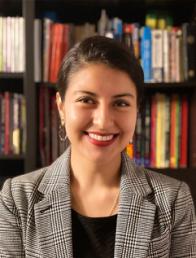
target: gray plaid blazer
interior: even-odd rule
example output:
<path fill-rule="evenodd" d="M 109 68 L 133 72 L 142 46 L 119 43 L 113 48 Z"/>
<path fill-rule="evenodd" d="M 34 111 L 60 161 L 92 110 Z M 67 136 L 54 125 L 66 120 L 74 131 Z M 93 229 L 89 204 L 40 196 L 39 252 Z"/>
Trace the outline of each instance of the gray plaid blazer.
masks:
<path fill-rule="evenodd" d="M 137 167 L 123 152 L 122 157 L 122 163 L 119 210 L 117 219 L 117 223 L 115 245 L 115 258 L 127 258 L 174 257 L 181 258 L 196 257 L 196 224 L 193 203 L 189 190 L 186 184 L 176 180 L 142 168 Z M 4 185 L 0 195 L 0 257 L 57 258 L 72 258 L 72 240 L 71 211 L 69 166 L 70 162 L 70 149 L 69 149 L 50 166 L 37 171 L 7 180 Z"/>

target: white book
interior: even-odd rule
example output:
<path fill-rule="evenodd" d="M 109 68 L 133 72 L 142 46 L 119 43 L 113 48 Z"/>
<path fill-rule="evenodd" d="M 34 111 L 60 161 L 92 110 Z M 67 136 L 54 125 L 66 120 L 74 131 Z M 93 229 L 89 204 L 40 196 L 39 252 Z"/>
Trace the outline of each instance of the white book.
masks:
<path fill-rule="evenodd" d="M 19 72 L 19 54 L 20 50 L 19 39 L 19 17 L 16 17 L 14 21 L 14 35 L 15 39 L 14 44 L 14 72 Z"/>
<path fill-rule="evenodd" d="M 20 48 L 19 55 L 19 72 L 24 72 L 25 68 L 25 22 L 23 17 L 19 17 L 19 44 Z"/>
<path fill-rule="evenodd" d="M 176 28 L 173 28 L 170 35 L 171 35 L 171 44 L 170 59 L 171 75 L 171 82 L 176 82 L 176 72 L 177 68 L 176 61 Z"/>
<path fill-rule="evenodd" d="M 162 82 L 163 80 L 163 31 L 159 29 L 155 29 L 153 30 L 152 31 L 152 73 L 153 81 L 156 82 Z"/>
<path fill-rule="evenodd" d="M 176 49 L 175 47 L 176 53 L 176 82 L 178 82 L 182 81 L 183 76 L 182 75 L 182 68 L 181 68 L 183 60 L 182 62 L 182 31 L 179 27 L 176 32 Z"/>
<path fill-rule="evenodd" d="M 169 31 L 165 29 L 163 31 L 163 81 L 165 82 L 169 82 L 170 80 L 170 71 L 169 56 L 170 48 L 169 43 L 170 45 L 169 39 L 170 39 L 169 35 Z"/>
<path fill-rule="evenodd" d="M 7 31 L 6 35 L 7 39 L 6 37 L 7 44 L 6 55 L 6 70 L 7 72 L 11 72 L 11 46 L 12 48 L 11 43 L 11 17 L 7 17 L 6 20 L 6 27 Z"/>
<path fill-rule="evenodd" d="M 11 68 L 11 72 L 14 72 L 15 70 L 14 54 L 15 48 L 15 17 L 11 17 L 11 33 L 10 31 L 11 35 L 11 47 L 10 51 L 11 51 L 10 55 L 11 61 L 11 66 L 10 64 Z"/>
<path fill-rule="evenodd" d="M 16 154 L 20 154 L 20 136 L 19 119 L 20 115 L 19 114 L 19 94 L 14 94 L 13 103 L 13 112 L 14 110 L 13 115 L 13 138 L 12 136 L 13 142 L 13 153 Z"/>
<path fill-rule="evenodd" d="M 105 9 L 102 9 L 101 11 L 101 15 L 97 25 L 98 30 L 98 34 L 104 36 L 105 36 L 107 30 L 108 22 L 108 17 Z"/>
<path fill-rule="evenodd" d="M 3 17 L 0 17 L 0 72 L 4 71 L 3 70 Z"/>
<path fill-rule="evenodd" d="M 41 80 L 41 41 L 42 33 L 41 20 L 39 19 L 35 19 L 34 22 L 34 78 L 35 82 L 40 82 Z"/>
<path fill-rule="evenodd" d="M 44 21 L 44 31 L 43 48 L 43 80 L 44 82 L 48 82 L 49 78 L 49 73 L 50 55 L 50 50 L 51 32 L 51 27 L 53 23 L 51 19 L 45 18 Z"/>
<path fill-rule="evenodd" d="M 3 55 L 3 71 L 6 72 L 6 68 L 7 64 L 6 61 L 8 60 L 6 60 L 7 44 L 7 38 L 6 33 L 7 35 L 7 28 L 6 30 L 7 26 L 7 21 L 6 23 L 7 18 L 5 17 L 3 17 L 3 49 L 2 47 Z"/>

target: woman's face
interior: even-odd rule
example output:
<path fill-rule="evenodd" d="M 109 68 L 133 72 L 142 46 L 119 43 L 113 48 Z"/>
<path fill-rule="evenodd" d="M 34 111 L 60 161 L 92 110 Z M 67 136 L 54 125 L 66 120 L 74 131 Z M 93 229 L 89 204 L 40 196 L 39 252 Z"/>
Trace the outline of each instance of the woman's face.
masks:
<path fill-rule="evenodd" d="M 135 85 L 126 73 L 116 69 L 111 68 L 103 64 L 89 64 L 73 74 L 69 81 L 69 83 L 63 103 L 58 93 L 57 94 L 57 103 L 61 119 L 64 119 L 65 125 L 66 133 L 71 143 L 72 153 L 76 154 L 78 158 L 84 158 L 96 162 L 110 162 L 116 158 L 119 158 L 120 154 L 132 138 L 135 130 L 137 110 L 137 95 Z"/>

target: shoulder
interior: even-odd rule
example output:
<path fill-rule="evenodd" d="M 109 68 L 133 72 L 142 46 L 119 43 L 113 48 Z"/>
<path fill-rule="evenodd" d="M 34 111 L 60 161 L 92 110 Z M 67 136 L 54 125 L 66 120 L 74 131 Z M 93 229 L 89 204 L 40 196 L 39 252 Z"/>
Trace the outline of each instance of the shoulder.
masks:
<path fill-rule="evenodd" d="M 189 187 L 184 181 L 178 180 L 172 177 L 164 175 L 158 172 L 152 171 L 148 169 L 142 168 L 139 169 L 143 171 L 143 172 L 150 186 L 154 196 L 157 201 L 158 202 L 162 202 L 163 205 L 163 202 L 165 206 L 170 205 L 175 205 L 177 201 L 181 201 L 183 206 L 184 205 L 190 205 L 191 202 L 192 204 L 192 198 Z"/>
<path fill-rule="evenodd" d="M 13 207 L 20 208 L 27 206 L 28 207 L 30 202 L 36 202 L 37 199 L 39 199 L 39 194 L 38 190 L 37 190 L 42 179 L 47 170 L 47 167 L 41 169 L 12 178 L 7 179 L 4 183 L 4 184 L 0 193 L 0 202 L 4 203 L 4 205 L 11 209 L 13 209 Z"/>

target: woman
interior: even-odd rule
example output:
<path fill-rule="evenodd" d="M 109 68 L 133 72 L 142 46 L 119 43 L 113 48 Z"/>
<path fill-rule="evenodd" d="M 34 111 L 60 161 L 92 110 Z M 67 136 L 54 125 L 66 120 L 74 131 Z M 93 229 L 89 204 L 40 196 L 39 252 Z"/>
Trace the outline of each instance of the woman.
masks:
<path fill-rule="evenodd" d="M 143 73 L 133 54 L 120 44 L 111 39 L 95 36 L 85 40 L 71 49 L 63 61 L 59 74 L 57 100 L 57 104 L 61 121 L 61 139 L 63 129 L 70 142 L 70 147 L 50 166 L 31 173 L 7 180 L 2 190 L 0 198 L 0 257 L 71 257 L 79 258 L 100 257 L 107 258 L 132 257 L 136 258 L 157 257 L 196 257 L 196 234 L 194 209 L 188 186 L 184 183 L 137 166 L 127 156 L 124 151 L 128 143 L 133 137 L 139 105 L 141 100 L 143 84 Z"/>

